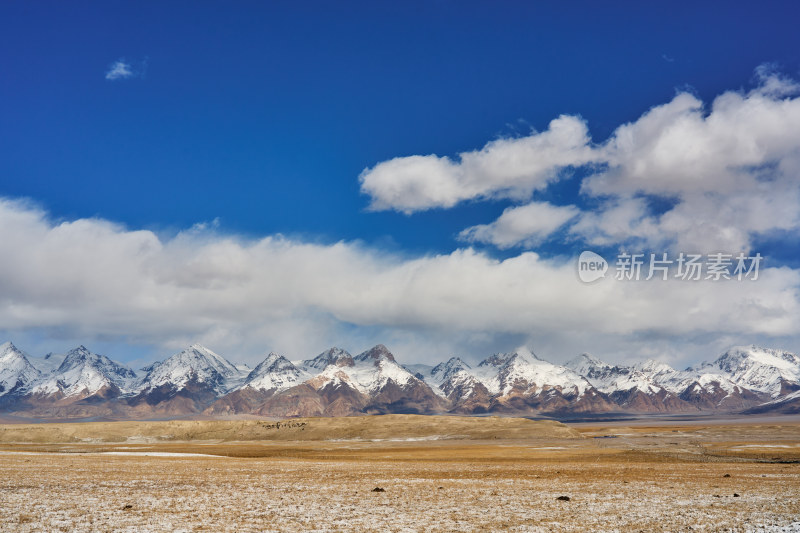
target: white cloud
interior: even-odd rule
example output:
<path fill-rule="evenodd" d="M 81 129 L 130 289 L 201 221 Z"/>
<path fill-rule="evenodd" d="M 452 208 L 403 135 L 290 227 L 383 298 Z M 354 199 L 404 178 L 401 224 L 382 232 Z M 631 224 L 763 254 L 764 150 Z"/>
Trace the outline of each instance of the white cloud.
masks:
<path fill-rule="evenodd" d="M 701 102 L 687 93 L 678 94 L 671 102 L 651 109 L 635 122 L 619 127 L 606 145 L 599 149 L 610 166 L 608 171 L 584 180 L 584 191 L 593 195 L 613 194 L 622 195 L 641 193 L 679 197 L 706 192 L 729 193 L 752 190 L 759 184 L 759 178 L 791 179 L 795 176 L 781 176 L 779 172 L 771 172 L 768 176 L 758 173 L 765 170 L 764 165 L 776 163 L 796 155 L 800 142 L 796 133 L 800 127 L 800 98 L 779 98 L 774 87 L 774 78 L 767 78 L 762 86 L 746 94 L 727 92 L 716 98 L 707 115 Z"/>
<path fill-rule="evenodd" d="M 400 157 L 384 162 L 363 171 L 360 177 L 362 192 L 371 196 L 371 210 L 393 209 L 407 214 L 438 207 L 451 207 L 464 200 L 494 198 L 528 198 L 533 191 L 546 188 L 548 184 L 558 179 L 559 170 L 567 166 L 584 164 L 593 160 L 586 125 L 581 119 L 570 116 L 561 116 L 550 123 L 548 130 L 519 138 L 495 140 L 486 144 L 481 150 L 461 153 L 457 161 L 433 155 Z"/>
<path fill-rule="evenodd" d="M 800 229 L 800 124 L 800 98 L 788 96 L 798 92 L 797 84 L 761 68 L 756 73 L 761 84 L 749 93 L 727 92 L 716 98 L 708 112 L 697 98 L 685 93 L 679 94 L 669 103 L 653 108 L 636 121 L 619 127 L 605 145 L 599 148 L 609 166 L 607 171 L 586 178 L 581 186 L 584 194 L 605 200 L 599 212 L 586 214 L 572 230 L 592 242 L 608 243 L 638 241 L 653 245 L 668 243 L 677 248 L 701 251 L 724 250 L 750 250 L 754 238 L 778 230 Z M 669 199 L 675 204 L 663 214 L 652 213 L 636 195 L 640 194 Z"/>
<path fill-rule="evenodd" d="M 135 62 L 128 61 L 123 58 L 120 58 L 112 63 L 108 68 L 105 74 L 105 79 L 111 81 L 142 77 L 146 71 L 147 63 L 147 59 L 141 61 Z"/>
<path fill-rule="evenodd" d="M 800 84 L 763 65 L 756 70 L 757 86 L 748 92 L 728 91 L 717 97 L 708 108 L 696 96 L 682 91 L 669 102 L 654 107 L 633 122 L 619 126 L 604 144 L 591 144 L 586 124 L 576 117 L 563 116 L 551 122 L 549 130 L 522 138 L 493 141 L 478 151 L 461 153 L 457 160 L 430 155 L 397 158 L 379 164 L 361 174 L 362 191 L 372 197 L 371 209 L 393 209 L 407 213 L 437 207 L 451 207 L 464 200 L 510 198 L 521 203 L 530 202 L 534 192 L 544 190 L 558 178 L 561 168 L 583 166 L 588 175 L 582 179 L 581 191 L 590 206 L 573 222 L 569 233 L 589 244 L 675 248 L 704 252 L 727 250 L 733 252 L 751 250 L 754 240 L 777 231 L 800 230 Z M 533 216 L 536 209 L 519 207 L 505 212 L 499 220 L 465 229 L 461 238 L 492 243 L 502 248 L 537 245 L 550 229 Z M 669 206 L 655 211 L 651 204 Z"/>
<path fill-rule="evenodd" d="M 649 214 L 647 203 L 643 198 L 611 198 L 602 203 L 601 207 L 594 211 L 584 211 L 570 229 L 573 234 L 581 236 L 588 244 L 596 246 L 612 246 L 618 243 L 624 243 L 638 245 L 651 244 L 659 238 L 659 233 L 656 219 Z M 662 237 L 663 242 L 667 237 Z"/>
<path fill-rule="evenodd" d="M 3 199 L 0 203 L 0 242 L 4 243 L 0 274 L 0 321 L 6 333 L 33 331 L 81 340 L 124 338 L 172 350 L 196 339 L 234 357 L 252 353 L 252 362 L 272 348 L 300 358 L 334 343 L 357 349 L 378 341 L 392 343 L 399 356 L 408 361 L 450 355 L 442 347 L 469 349 L 479 339 L 481 350 L 513 348 L 523 342 L 535 349 L 544 344 L 551 348 L 545 354 L 557 360 L 573 353 L 558 353 L 558 346 L 597 351 L 598 346 L 624 345 L 630 350 L 653 351 L 660 339 L 671 338 L 674 346 L 703 337 L 747 342 L 757 337 L 795 341 L 800 337 L 800 272 L 786 268 L 766 268 L 757 282 L 619 282 L 608 279 L 590 286 L 580 283 L 573 261 L 545 260 L 530 252 L 501 261 L 467 248 L 435 256 L 399 257 L 353 243 L 313 244 L 276 237 L 248 241 L 199 227 L 165 240 L 148 231 L 132 231 L 99 218 L 53 223 L 41 209 Z M 491 343 L 505 335 L 506 344 Z"/>
<path fill-rule="evenodd" d="M 523 206 L 507 208 L 497 220 L 489 224 L 473 226 L 462 231 L 459 236 L 460 239 L 469 242 L 479 242 L 492 244 L 502 249 L 510 248 L 519 245 L 530 247 L 536 246 L 578 214 L 580 210 L 574 206 L 555 206 L 546 202 L 533 202 Z"/>

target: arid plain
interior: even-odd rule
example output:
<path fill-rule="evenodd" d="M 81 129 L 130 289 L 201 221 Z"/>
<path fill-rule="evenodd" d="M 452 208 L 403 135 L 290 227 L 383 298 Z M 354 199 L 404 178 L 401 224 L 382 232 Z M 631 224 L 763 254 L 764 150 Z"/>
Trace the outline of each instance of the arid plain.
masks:
<path fill-rule="evenodd" d="M 0 426 L 0 528 L 4 531 L 693 531 L 800 531 L 800 422 L 796 418 L 752 420 L 567 425 L 513 418 L 477 418 L 389 415 L 383 416 L 325 419 L 75 423 L 71 424 L 11 424 Z"/>

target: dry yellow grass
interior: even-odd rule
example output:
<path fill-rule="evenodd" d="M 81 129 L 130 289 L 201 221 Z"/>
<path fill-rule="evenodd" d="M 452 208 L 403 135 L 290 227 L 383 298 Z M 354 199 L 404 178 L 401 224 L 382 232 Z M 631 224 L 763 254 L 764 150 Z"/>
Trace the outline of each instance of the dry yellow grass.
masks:
<path fill-rule="evenodd" d="M 0 444 L 0 531 L 617 531 L 679 531 L 684 530 L 791 531 L 800 529 L 800 464 L 796 463 L 800 441 L 800 426 L 794 424 L 763 426 L 673 426 L 626 428 L 581 427 L 582 439 L 573 430 L 563 435 L 541 433 L 526 438 L 454 440 L 402 441 L 404 428 L 396 423 L 394 432 L 383 432 L 378 440 L 234 441 L 219 439 L 142 442 L 141 426 L 127 426 L 135 431 L 126 442 L 68 441 Z M 105 428 L 109 436 L 120 438 L 119 427 Z M 205 456 L 162 456 L 158 454 L 201 453 Z M 356 422 L 329 421 L 328 429 Z M 378 486 L 386 492 L 371 492 Z"/>
<path fill-rule="evenodd" d="M 278 421 L 256 420 L 223 420 L 142 422 L 138 421 L 45 424 L 12 424 L 0 425 L 0 443 L 25 442 L 38 443 L 87 442 L 122 442 L 137 438 L 154 441 L 194 441 L 198 440 L 243 441 L 263 440 L 272 441 L 289 441 L 408 439 L 519 439 L 549 437 L 568 438 L 581 438 L 576 430 L 555 421 L 535 421 L 522 418 L 400 415 L 334 418 L 301 418 Z"/>

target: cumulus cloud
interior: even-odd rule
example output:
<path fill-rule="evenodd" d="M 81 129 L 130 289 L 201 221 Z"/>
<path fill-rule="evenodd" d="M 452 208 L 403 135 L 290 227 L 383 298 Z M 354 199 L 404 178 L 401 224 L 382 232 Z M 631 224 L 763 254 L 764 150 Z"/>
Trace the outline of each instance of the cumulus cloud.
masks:
<path fill-rule="evenodd" d="M 671 102 L 653 108 L 636 121 L 619 127 L 601 150 L 610 170 L 584 180 L 584 190 L 591 195 L 642 193 L 681 197 L 693 194 L 713 192 L 726 193 L 753 189 L 760 181 L 781 178 L 780 168 L 765 167 L 795 156 L 800 142 L 796 133 L 800 124 L 800 98 L 783 98 L 775 85 L 786 86 L 784 82 L 768 76 L 761 86 L 746 94 L 727 92 L 716 98 L 708 113 L 696 97 L 687 93 L 678 94 Z"/>
<path fill-rule="evenodd" d="M 800 321 L 800 272 L 786 268 L 765 268 L 756 282 L 619 282 L 609 279 L 590 286 L 580 283 L 572 260 L 546 260 L 531 251 L 501 261 L 469 248 L 446 254 L 415 257 L 395 256 L 354 243 L 315 244 L 272 236 L 250 241 L 200 225 L 166 240 L 149 231 L 131 230 L 99 218 L 52 222 L 45 211 L 24 203 L 0 200 L 0 238 L 4 252 L 0 267 L 0 323 L 8 334 L 31 330 L 83 340 L 121 337 L 172 349 L 198 339 L 227 354 L 254 353 L 252 361 L 271 348 L 304 358 L 332 343 L 353 347 L 376 341 L 397 342 L 398 355 L 409 361 L 450 355 L 415 351 L 429 338 L 437 346 L 467 346 L 483 336 L 507 335 L 510 349 L 524 341 L 536 349 L 542 339 L 568 347 L 577 336 L 586 340 L 585 350 L 595 349 L 601 340 L 652 349 L 654 338 L 688 339 L 703 336 L 736 338 L 743 343 L 757 336 L 796 338 Z M 573 353 L 549 352 L 548 357 L 565 359 Z"/>
<path fill-rule="evenodd" d="M 762 68 L 757 71 L 759 86 L 747 93 L 729 91 L 715 98 L 709 110 L 693 95 L 681 92 L 670 102 L 654 108 L 632 123 L 621 126 L 599 150 L 608 166 L 608 170 L 585 178 L 581 189 L 586 195 L 605 200 L 600 210 L 586 214 L 573 230 L 593 242 L 612 242 L 641 241 L 653 245 L 667 241 L 680 248 L 703 251 L 719 249 L 750 250 L 754 238 L 776 230 L 790 230 L 800 228 L 800 136 L 800 98 L 791 97 L 799 91 L 796 83 Z M 675 205 L 664 213 L 655 213 L 645 208 L 638 195 L 668 199 Z"/>
<path fill-rule="evenodd" d="M 594 159 L 585 122 L 576 117 L 562 116 L 552 121 L 546 131 L 519 138 L 501 139 L 489 142 L 480 150 L 461 153 L 455 160 L 434 155 L 398 157 L 364 170 L 360 175 L 361 191 L 371 197 L 370 208 L 374 210 L 397 210 L 407 214 L 438 207 L 451 207 L 465 200 L 495 198 L 527 198 L 533 191 L 543 189 L 559 178 L 559 171 L 565 167 L 586 164 Z"/>
<path fill-rule="evenodd" d="M 361 190 L 371 197 L 371 209 L 393 209 L 407 213 L 436 207 L 449 208 L 462 201 L 508 198 L 521 204 L 529 203 L 535 192 L 544 190 L 561 176 L 563 168 L 582 167 L 581 195 L 587 208 L 569 224 L 570 235 L 589 244 L 676 248 L 706 252 L 717 250 L 748 251 L 759 237 L 800 228 L 800 84 L 766 65 L 755 70 L 756 87 L 749 91 L 726 91 L 708 106 L 692 93 L 679 92 L 671 101 L 651 108 L 635 121 L 619 126 L 603 144 L 591 143 L 586 123 L 577 117 L 563 116 L 553 121 L 546 131 L 525 137 L 493 141 L 480 150 L 462 153 L 455 160 L 431 155 L 402 157 L 383 162 L 361 173 Z M 522 206 L 505 211 L 499 220 L 465 229 L 460 238 L 494 244 L 499 247 L 536 246 L 550 229 L 535 215 L 542 209 Z"/>
<path fill-rule="evenodd" d="M 497 220 L 489 224 L 473 226 L 462 231 L 459 236 L 460 239 L 469 242 L 479 242 L 492 244 L 502 249 L 510 248 L 518 245 L 531 247 L 536 246 L 560 228 L 579 213 L 579 209 L 574 206 L 556 206 L 546 202 L 533 202 L 523 206 L 507 208 Z"/>
<path fill-rule="evenodd" d="M 127 61 L 125 58 L 120 58 L 111 64 L 106 71 L 105 75 L 105 79 L 111 81 L 129 79 L 143 76 L 145 72 L 147 64 L 147 59 L 136 62 Z"/>

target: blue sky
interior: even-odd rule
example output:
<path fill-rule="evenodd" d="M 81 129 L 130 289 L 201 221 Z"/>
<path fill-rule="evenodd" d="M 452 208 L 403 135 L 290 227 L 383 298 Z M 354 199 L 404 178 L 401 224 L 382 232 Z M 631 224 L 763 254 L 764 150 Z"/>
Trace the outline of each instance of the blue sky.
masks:
<path fill-rule="evenodd" d="M 458 352 L 470 358 L 524 344 L 556 361 L 588 350 L 613 360 L 645 355 L 679 362 L 705 356 L 730 343 L 757 342 L 797 349 L 800 332 L 774 318 L 792 319 L 798 307 L 796 269 L 800 267 L 796 213 L 798 130 L 794 121 L 800 65 L 797 8 L 790 2 L 703 4 L 685 3 L 358 2 L 257 3 L 165 2 L 45 3 L 7 2 L 0 6 L 0 193 L 6 204 L 5 254 L 21 250 L 19 264 L 1 267 L 0 332 L 30 351 L 65 350 L 78 341 L 133 363 L 165 355 L 185 342 L 200 340 L 230 357 L 254 361 L 273 348 L 294 357 L 312 355 L 333 343 L 355 350 L 383 341 L 407 360 L 424 361 Z M 758 300 L 762 314 L 739 313 L 737 321 L 665 322 L 660 314 L 626 328 L 627 312 L 598 301 L 615 325 L 569 321 L 568 317 L 597 311 L 582 307 L 591 288 L 554 285 L 575 298 L 532 292 L 529 307 L 565 306 L 553 322 L 502 293 L 523 282 L 513 278 L 517 262 L 555 274 L 584 248 L 610 256 L 625 247 L 649 251 L 761 251 L 778 273 L 754 288 L 713 287 L 705 298 L 733 305 Z M 619 146 L 630 137 L 645 146 L 688 122 L 694 124 L 679 136 L 709 151 L 673 169 L 635 166 L 661 156 Z M 536 168 L 521 166 L 518 178 L 501 178 L 514 159 L 487 163 L 478 154 L 475 172 L 459 154 L 477 152 L 491 144 L 510 153 L 532 149 Z M 642 285 L 618 289 L 643 306 L 660 289 Z M 331 261 L 332 268 L 284 281 L 285 272 L 303 272 L 303 262 Z M 443 286 L 429 271 L 463 284 L 438 293 L 412 280 Z M 643 119 L 661 107 L 671 118 L 653 130 Z M 505 210 L 522 207 L 512 229 L 497 222 Z M 303 290 L 281 295 L 259 275 Z M 724 170 L 735 167 L 754 175 L 747 186 Z M 667 315 L 697 304 L 688 293 Z M 488 286 L 493 292 L 477 299 L 465 298 Z M 415 302 L 398 303 L 398 296 L 417 293 Z M 437 306 L 453 320 L 429 316 Z M 758 200 L 741 212 L 743 197 Z M 695 219 L 710 208 L 720 216 Z M 742 130 L 735 143 L 724 134 Z M 584 337 L 570 333 L 586 324 Z"/>

